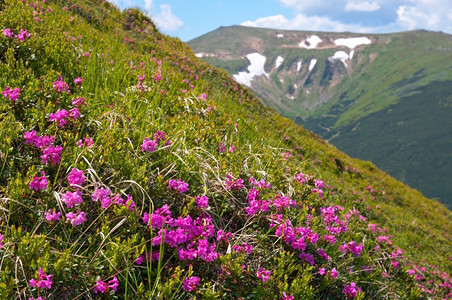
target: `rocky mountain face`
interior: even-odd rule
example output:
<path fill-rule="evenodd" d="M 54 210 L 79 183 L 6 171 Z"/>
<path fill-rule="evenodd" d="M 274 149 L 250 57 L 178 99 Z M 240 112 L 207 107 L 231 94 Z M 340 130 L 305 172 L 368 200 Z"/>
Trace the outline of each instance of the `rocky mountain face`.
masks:
<path fill-rule="evenodd" d="M 269 106 L 331 142 L 350 155 L 372 161 L 388 173 L 416 188 L 429 197 L 438 199 L 450 207 L 452 203 L 451 173 L 452 161 L 450 154 L 452 144 L 452 36 L 441 33 L 417 31 L 389 34 L 362 34 L 289 31 L 234 26 L 221 28 L 188 42 L 196 56 L 226 70 L 239 82 L 249 87 Z"/>

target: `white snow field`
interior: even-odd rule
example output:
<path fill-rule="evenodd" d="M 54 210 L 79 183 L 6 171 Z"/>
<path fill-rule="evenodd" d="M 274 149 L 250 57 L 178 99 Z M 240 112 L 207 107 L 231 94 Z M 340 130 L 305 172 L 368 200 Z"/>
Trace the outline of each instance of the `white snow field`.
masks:
<path fill-rule="evenodd" d="M 312 35 L 304 41 L 301 42 L 297 45 L 300 47 L 302 47 L 308 49 L 315 49 L 322 40 L 317 36 L 316 35 Z M 308 46 L 306 43 L 307 41 L 309 44 Z"/>
<path fill-rule="evenodd" d="M 311 61 L 308 69 L 310 70 L 308 71 L 312 71 L 312 70 L 315 66 L 317 62 L 317 59 L 312 59 Z"/>
<path fill-rule="evenodd" d="M 337 39 L 334 41 L 337 46 L 345 46 L 351 49 L 353 49 L 358 46 L 361 45 L 366 45 L 371 44 L 371 40 L 366 37 L 359 37 L 355 38 L 343 38 Z"/>
<path fill-rule="evenodd" d="M 281 56 L 278 56 L 275 62 L 275 67 L 277 68 L 281 65 L 284 60 L 285 59 Z"/>
<path fill-rule="evenodd" d="M 240 72 L 237 74 L 233 75 L 233 76 L 236 81 L 249 87 L 251 86 L 251 82 L 255 75 L 256 76 L 265 75 L 268 79 L 269 75 L 265 72 L 264 67 L 264 66 L 266 59 L 266 57 L 258 53 L 251 53 L 246 56 L 249 61 L 250 61 L 250 65 L 247 67 L 248 72 Z"/>
<path fill-rule="evenodd" d="M 343 63 L 345 67 L 347 67 L 346 60 L 349 59 L 349 55 L 346 52 L 342 51 L 339 51 L 335 52 L 334 56 L 329 57 L 328 60 L 334 62 L 335 60 L 339 60 Z"/>

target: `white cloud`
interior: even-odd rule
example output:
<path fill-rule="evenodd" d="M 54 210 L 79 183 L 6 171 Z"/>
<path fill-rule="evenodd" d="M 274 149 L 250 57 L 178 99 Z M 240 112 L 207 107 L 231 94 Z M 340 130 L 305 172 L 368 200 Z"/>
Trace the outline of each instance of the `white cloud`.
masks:
<path fill-rule="evenodd" d="M 184 23 L 176 16 L 172 13 L 170 4 L 160 4 L 160 13 L 154 14 L 150 13 L 152 8 L 152 0 L 145 0 L 145 8 L 152 19 L 157 25 L 161 30 L 171 31 L 176 30 L 183 26 Z"/>
<path fill-rule="evenodd" d="M 277 0 L 280 2 L 284 5 L 290 7 L 291 7 L 299 11 L 301 11 L 305 10 L 309 8 L 316 7 L 324 5 L 324 3 L 329 1 L 321 0 L 315 0 L 317 1 L 309 0 Z"/>
<path fill-rule="evenodd" d="M 145 3 L 145 10 L 149 12 L 150 12 L 153 5 L 152 0 L 146 0 L 144 1 Z"/>
<path fill-rule="evenodd" d="M 258 27 L 293 30 L 329 31 L 340 32 L 348 31 L 355 32 L 370 32 L 371 28 L 364 27 L 354 24 L 345 24 L 331 19 L 327 17 L 315 16 L 307 16 L 303 14 L 298 14 L 292 19 L 287 19 L 282 15 L 278 15 L 260 18 L 255 21 L 247 21 L 242 23 L 243 26 Z"/>
<path fill-rule="evenodd" d="M 401 30 L 406 30 L 423 29 L 447 32 L 452 33 L 452 2 L 445 0 L 419 0 L 415 1 L 411 0 L 412 5 L 400 5 L 397 9 L 397 14 L 398 18 L 396 23 Z"/>
<path fill-rule="evenodd" d="M 345 11 L 349 12 L 350 11 L 370 12 L 379 10 L 380 9 L 380 5 L 379 4 L 375 2 L 363 1 L 358 1 L 354 0 L 352 1 L 348 1 L 345 7 Z"/>

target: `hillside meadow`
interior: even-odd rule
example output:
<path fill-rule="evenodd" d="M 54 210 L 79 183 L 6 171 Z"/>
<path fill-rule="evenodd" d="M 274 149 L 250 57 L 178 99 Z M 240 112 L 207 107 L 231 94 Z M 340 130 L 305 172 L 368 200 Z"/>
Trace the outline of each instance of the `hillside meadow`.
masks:
<path fill-rule="evenodd" d="M 451 213 L 445 207 L 390 177 L 370 163 L 352 159 L 318 137 L 266 107 L 246 88 L 238 84 L 226 73 L 198 60 L 186 44 L 159 33 L 152 20 L 136 9 L 121 11 L 109 2 L 85 0 L 75 1 L 36 1 L 0 0 L 0 273 L 0 299 L 378 299 L 446 299 L 452 297 L 452 268 Z"/>

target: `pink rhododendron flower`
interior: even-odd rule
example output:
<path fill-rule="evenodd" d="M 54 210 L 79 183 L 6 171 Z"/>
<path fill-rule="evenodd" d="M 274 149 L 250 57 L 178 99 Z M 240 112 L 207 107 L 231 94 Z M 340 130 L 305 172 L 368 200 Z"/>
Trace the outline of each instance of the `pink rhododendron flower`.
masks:
<path fill-rule="evenodd" d="M 83 140 L 81 138 L 80 140 L 76 142 L 76 146 L 80 148 L 83 148 L 81 147 L 85 146 L 89 148 L 94 144 L 94 140 L 93 142 L 92 138 L 88 137 L 84 137 Z"/>
<path fill-rule="evenodd" d="M 115 291 L 116 292 L 119 285 L 119 282 L 116 276 L 114 276 L 112 280 L 108 281 L 108 288 L 109 288 Z"/>
<path fill-rule="evenodd" d="M 286 292 L 283 292 L 283 296 L 279 299 L 284 300 L 294 300 L 294 296 L 292 295 L 287 295 Z"/>
<path fill-rule="evenodd" d="M 244 180 L 240 178 L 234 180 L 234 177 L 232 175 L 228 174 L 226 177 L 227 179 L 225 182 L 225 188 L 228 189 L 239 190 L 243 188 L 244 188 L 243 181 L 244 183 Z"/>
<path fill-rule="evenodd" d="M 46 172 L 42 171 L 42 176 L 38 177 L 39 176 L 34 176 L 32 181 L 29 183 L 30 189 L 37 191 L 41 191 L 47 189 L 48 185 L 48 181 L 45 175 L 45 173 Z"/>
<path fill-rule="evenodd" d="M 346 295 L 347 299 L 355 298 L 357 295 L 357 293 L 361 291 L 361 288 L 356 286 L 356 284 L 355 282 L 351 282 L 349 285 L 345 285 L 344 288 L 343 293 Z"/>
<path fill-rule="evenodd" d="M 189 189 L 189 184 L 185 182 L 180 179 L 175 180 L 171 179 L 168 182 L 168 188 L 172 190 L 176 190 L 181 194 L 188 191 Z"/>
<path fill-rule="evenodd" d="M 261 279 L 263 283 L 269 280 L 271 275 L 271 271 L 267 270 L 266 270 L 263 268 L 261 266 L 257 272 L 257 278 Z"/>
<path fill-rule="evenodd" d="M 199 277 L 195 276 L 191 276 L 184 279 L 183 283 L 183 287 L 184 291 L 189 292 L 190 292 L 196 289 L 196 288 L 199 284 L 201 280 Z"/>
<path fill-rule="evenodd" d="M 330 272 L 330 278 L 332 278 L 337 279 L 338 273 L 336 269 L 337 268 L 333 268 Z"/>
<path fill-rule="evenodd" d="M 4 97 L 8 99 L 9 97 L 9 100 L 14 102 L 18 99 L 20 91 L 21 91 L 20 88 L 9 89 L 11 88 L 8 86 L 7 86 L 4 91 L 1 92 Z"/>
<path fill-rule="evenodd" d="M 295 180 L 302 184 L 304 184 L 308 181 L 308 177 L 303 174 L 304 173 L 300 173 L 295 176 Z"/>
<path fill-rule="evenodd" d="M 71 212 L 67 214 L 66 215 L 67 222 L 69 222 L 75 227 L 82 224 L 83 222 L 87 221 L 85 212 L 78 211 L 77 213 Z"/>
<path fill-rule="evenodd" d="M 196 203 L 198 207 L 203 208 L 207 208 L 208 206 L 208 200 L 209 200 L 207 196 L 203 195 L 201 196 L 197 196 L 196 199 Z"/>
<path fill-rule="evenodd" d="M 77 107 L 72 108 L 69 112 L 69 117 L 73 118 L 75 120 L 79 118 L 80 117 L 80 113 Z"/>
<path fill-rule="evenodd" d="M 99 292 L 103 294 L 106 291 L 108 286 L 107 283 L 102 281 L 100 277 L 99 277 L 94 288 L 94 293 L 97 294 Z"/>
<path fill-rule="evenodd" d="M 318 274 L 323 275 L 327 274 L 326 273 L 326 272 L 325 268 L 319 268 Z"/>
<path fill-rule="evenodd" d="M 143 152 L 146 152 L 151 153 L 155 151 L 157 147 L 158 143 L 156 140 L 152 140 L 148 138 L 145 138 L 141 146 Z"/>
<path fill-rule="evenodd" d="M 79 204 L 83 203 L 82 194 L 80 190 L 78 188 L 75 192 L 71 192 L 67 191 L 62 197 L 62 201 L 66 203 L 67 207 L 70 208 L 74 207 L 74 205 L 81 205 Z"/>
<path fill-rule="evenodd" d="M 70 93 L 69 87 L 65 81 L 64 83 L 61 74 L 55 82 L 53 82 L 53 88 L 60 93 L 64 91 Z"/>
<path fill-rule="evenodd" d="M 79 170 L 75 168 L 73 168 L 69 174 L 67 179 L 70 186 L 72 187 L 76 186 L 80 186 L 85 182 L 85 178 L 83 170 Z"/>
<path fill-rule="evenodd" d="M 13 37 L 13 31 L 9 28 L 7 28 L 3 30 L 3 35 L 7 37 L 11 37 L 9 38 Z"/>
<path fill-rule="evenodd" d="M 68 110 L 62 109 L 54 113 L 50 113 L 49 116 L 49 121 L 52 122 L 58 122 L 59 126 L 62 127 L 67 124 L 67 120 L 69 116 Z"/>
<path fill-rule="evenodd" d="M 46 220 L 50 222 L 55 221 L 60 221 L 61 215 L 61 213 L 54 210 L 50 210 L 46 212 L 45 215 Z"/>
<path fill-rule="evenodd" d="M 79 85 L 83 84 L 82 83 L 82 78 L 80 77 L 78 77 L 74 79 L 74 84 Z"/>
<path fill-rule="evenodd" d="M 77 97 L 76 99 L 72 99 L 72 105 L 75 107 L 81 107 L 83 104 L 86 108 L 87 105 L 85 101 L 85 98 L 83 97 Z"/>
<path fill-rule="evenodd" d="M 44 149 L 41 156 L 42 162 L 44 164 L 49 164 L 49 160 L 52 164 L 59 164 L 61 161 L 61 154 L 63 150 L 64 149 L 60 146 L 56 146 L 50 145 Z"/>
<path fill-rule="evenodd" d="M 18 33 L 16 36 L 17 37 L 19 41 L 23 41 L 27 38 L 31 36 L 30 35 L 27 30 L 20 29 L 19 35 Z"/>
<path fill-rule="evenodd" d="M 42 268 L 41 267 L 38 271 L 38 278 L 34 279 L 35 278 L 29 280 L 30 286 L 40 288 L 50 290 L 53 283 L 51 279 L 54 276 L 52 275 L 46 275 Z"/>

